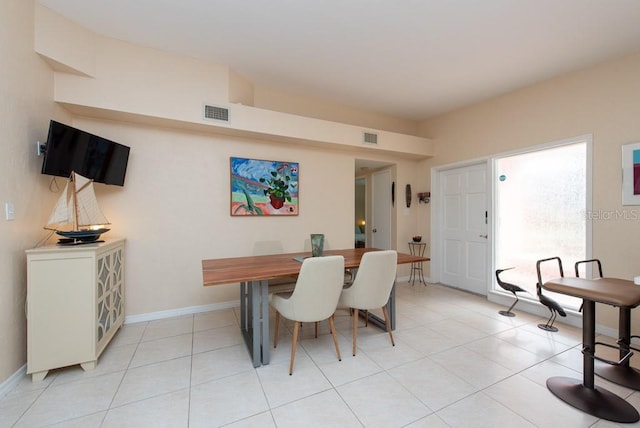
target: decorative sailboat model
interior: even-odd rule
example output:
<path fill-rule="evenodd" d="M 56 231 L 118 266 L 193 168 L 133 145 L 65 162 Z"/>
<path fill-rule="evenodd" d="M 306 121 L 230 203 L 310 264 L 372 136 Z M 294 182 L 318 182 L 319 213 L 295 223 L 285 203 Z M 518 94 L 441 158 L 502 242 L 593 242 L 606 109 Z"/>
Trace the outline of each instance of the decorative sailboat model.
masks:
<path fill-rule="evenodd" d="M 96 242 L 102 234 L 110 230 L 102 226 L 110 223 L 99 208 L 93 187 L 93 181 L 79 174 L 72 172 L 60 197 L 44 229 L 53 230 L 63 238 L 59 240 L 58 245 L 75 245 Z"/>

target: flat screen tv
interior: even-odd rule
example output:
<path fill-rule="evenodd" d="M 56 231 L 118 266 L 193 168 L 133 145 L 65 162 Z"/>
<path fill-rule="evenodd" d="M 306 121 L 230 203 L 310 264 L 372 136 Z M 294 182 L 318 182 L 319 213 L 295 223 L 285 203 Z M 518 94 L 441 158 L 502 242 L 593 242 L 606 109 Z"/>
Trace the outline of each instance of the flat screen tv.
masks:
<path fill-rule="evenodd" d="M 69 177 L 72 171 L 101 183 L 123 186 L 127 167 L 130 148 L 126 146 L 58 122 L 51 120 L 48 135 L 42 169 L 42 174 L 65 177 Z"/>

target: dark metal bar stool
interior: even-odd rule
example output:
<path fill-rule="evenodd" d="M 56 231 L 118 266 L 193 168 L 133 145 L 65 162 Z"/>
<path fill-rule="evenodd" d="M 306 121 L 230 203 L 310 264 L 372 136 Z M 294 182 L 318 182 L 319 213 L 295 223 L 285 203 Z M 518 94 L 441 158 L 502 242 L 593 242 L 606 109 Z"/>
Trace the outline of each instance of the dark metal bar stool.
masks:
<path fill-rule="evenodd" d="M 636 390 L 640 390 L 640 372 L 630 366 L 630 359 L 633 354 L 632 350 L 640 352 L 640 349 L 631 346 L 631 338 L 636 337 L 631 335 L 631 311 L 629 307 L 619 307 L 619 319 L 617 347 L 601 342 L 596 342 L 596 344 L 619 349 L 619 361 L 612 361 L 596 358 L 595 374 L 614 383 Z M 604 278 L 600 260 L 596 259 L 587 260 L 576 262 L 575 267 L 575 271 L 576 277 L 579 277 L 579 264 L 596 263 L 598 268 L 599 278 L 606 280 L 611 280 L 611 278 Z M 628 281 L 622 284 L 626 284 L 630 287 L 636 287 L 636 285 Z"/>
<path fill-rule="evenodd" d="M 582 381 L 565 377 L 552 377 L 547 380 L 547 386 L 550 391 L 559 398 L 574 407 L 594 416 L 616 422 L 629 423 L 640 420 L 640 416 L 635 408 L 621 397 L 601 387 L 596 387 L 594 382 L 595 362 L 598 358 L 595 355 L 595 316 L 596 302 L 615 306 L 627 310 L 640 305 L 640 288 L 628 286 L 629 281 L 607 278 L 602 278 L 593 280 L 582 278 L 566 278 L 562 276 L 543 283 L 539 268 L 540 261 L 557 259 L 552 258 L 538 261 L 538 282 L 546 290 L 581 298 L 583 302 L 583 377 Z"/>

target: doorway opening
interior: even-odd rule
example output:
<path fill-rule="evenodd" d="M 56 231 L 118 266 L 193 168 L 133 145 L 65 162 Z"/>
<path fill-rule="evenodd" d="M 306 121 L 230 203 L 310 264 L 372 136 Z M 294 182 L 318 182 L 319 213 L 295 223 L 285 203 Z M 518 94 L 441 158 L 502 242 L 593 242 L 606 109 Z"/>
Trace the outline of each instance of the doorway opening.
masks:
<path fill-rule="evenodd" d="M 391 200 L 391 184 L 395 176 L 395 164 L 382 161 L 359 159 L 355 159 L 354 193 L 355 197 L 354 212 L 354 247 L 364 246 L 388 249 L 394 248 L 396 233 L 396 219 Z"/>
<path fill-rule="evenodd" d="M 366 182 L 367 180 L 363 177 L 357 177 L 355 180 L 355 197 L 354 234 L 355 232 L 354 244 L 355 248 L 362 248 L 366 247 L 366 195 L 367 189 Z"/>

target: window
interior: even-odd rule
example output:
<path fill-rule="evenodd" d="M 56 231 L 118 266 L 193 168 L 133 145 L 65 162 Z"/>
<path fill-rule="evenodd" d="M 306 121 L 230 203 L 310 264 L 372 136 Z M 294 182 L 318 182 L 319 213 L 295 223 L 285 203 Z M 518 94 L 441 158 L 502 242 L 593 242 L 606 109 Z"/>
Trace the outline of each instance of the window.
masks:
<path fill-rule="evenodd" d="M 589 202 L 588 156 L 589 140 L 583 138 L 550 147 L 503 157 L 495 159 L 496 216 L 495 231 L 496 269 L 515 267 L 508 274 L 508 281 L 527 289 L 535 300 L 537 279 L 536 264 L 538 260 L 557 256 L 561 258 L 566 276 L 573 276 L 575 262 L 589 258 L 590 250 L 588 246 L 590 239 L 586 215 Z M 566 308 L 577 309 L 581 303 L 579 299 L 545 291 Z M 548 262 L 542 265 L 542 280 L 558 277 L 557 262 Z"/>

